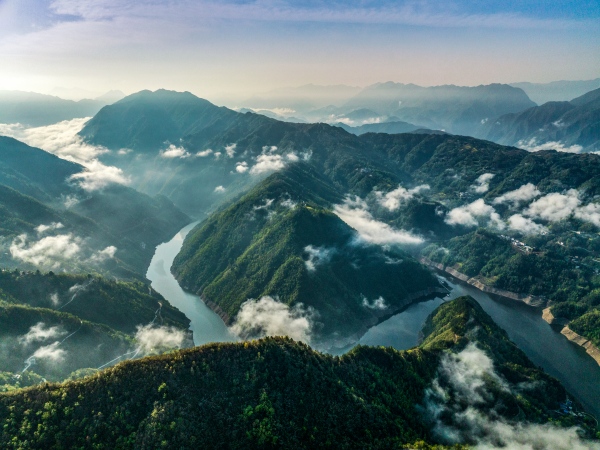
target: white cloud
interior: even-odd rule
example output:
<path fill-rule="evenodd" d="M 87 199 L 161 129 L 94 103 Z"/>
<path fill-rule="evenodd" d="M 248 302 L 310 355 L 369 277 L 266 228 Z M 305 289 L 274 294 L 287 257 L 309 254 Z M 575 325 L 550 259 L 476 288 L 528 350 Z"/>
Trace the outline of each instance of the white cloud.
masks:
<path fill-rule="evenodd" d="M 102 146 L 97 146 L 87 143 L 77 134 L 90 118 L 78 118 L 42 127 L 28 128 L 18 125 L 0 125 L 0 133 L 20 140 L 31 146 L 43 149 L 62 158 L 83 165 L 86 170 L 81 173 L 73 175 L 70 179 L 79 181 L 82 188 L 89 191 L 103 188 L 112 183 L 128 185 L 131 179 L 124 175 L 122 170 L 112 166 L 106 166 L 97 159 L 97 157 L 110 151 Z"/>
<path fill-rule="evenodd" d="M 77 257 L 81 251 L 82 240 L 79 238 L 70 234 L 44 237 L 38 241 L 32 242 L 28 242 L 27 235 L 23 234 L 14 239 L 10 247 L 11 256 L 16 259 L 41 267 L 55 268 L 60 267 L 62 261 Z"/>
<path fill-rule="evenodd" d="M 274 200 L 275 199 L 267 199 L 269 198 L 265 199 L 263 204 L 256 206 L 253 207 L 254 212 L 255 211 L 260 210 L 268 210 L 269 207 L 273 204 Z"/>
<path fill-rule="evenodd" d="M 65 350 L 58 348 L 61 343 L 57 341 L 49 345 L 43 346 L 39 348 L 33 353 L 32 357 L 36 359 L 46 359 L 54 362 L 58 362 L 63 360 L 66 354 Z"/>
<path fill-rule="evenodd" d="M 589 222 L 593 224 L 598 227 L 600 227 L 600 204 L 596 203 L 591 203 L 576 209 L 574 214 L 576 218 L 585 221 Z"/>
<path fill-rule="evenodd" d="M 493 200 L 493 204 L 513 203 L 512 204 L 513 207 L 518 207 L 522 203 L 526 203 L 541 195 L 541 193 L 533 183 L 528 183 L 515 190 L 507 192 Z"/>
<path fill-rule="evenodd" d="M 547 232 L 548 230 L 545 226 L 535 223 L 532 219 L 524 217 L 520 214 L 516 214 L 509 217 L 508 221 L 508 225 L 509 229 L 517 231 L 527 235 L 535 235 Z"/>
<path fill-rule="evenodd" d="M 308 258 L 305 262 L 305 265 L 308 271 L 312 272 L 316 271 L 317 266 L 327 263 L 330 259 L 334 249 L 329 249 L 325 247 L 316 247 L 312 245 L 309 245 L 304 248 L 304 252 L 308 254 Z"/>
<path fill-rule="evenodd" d="M 215 194 L 216 193 L 222 193 L 226 191 L 226 188 L 224 186 L 220 185 L 218 186 L 214 189 Z"/>
<path fill-rule="evenodd" d="M 221 156 L 222 153 L 220 152 L 214 152 L 214 156 L 215 160 L 219 160 Z"/>
<path fill-rule="evenodd" d="M 91 256 L 90 259 L 91 262 L 96 262 L 98 263 L 103 262 L 109 259 L 113 259 L 116 253 L 117 249 L 115 246 L 108 246 L 102 250 L 98 251 Z"/>
<path fill-rule="evenodd" d="M 162 158 L 171 159 L 177 158 L 182 159 L 188 158 L 192 156 L 189 152 L 182 147 L 176 147 L 175 145 L 171 144 L 166 150 L 160 151 L 160 155 Z"/>
<path fill-rule="evenodd" d="M 562 152 L 573 153 L 580 153 L 584 148 L 580 145 L 574 145 L 568 146 L 558 141 L 552 141 L 538 144 L 536 139 L 534 138 L 528 141 L 524 140 L 518 141 L 516 145 L 523 149 L 531 152 L 535 152 L 545 150 L 554 150 Z"/>
<path fill-rule="evenodd" d="M 248 163 L 244 161 L 237 163 L 235 171 L 239 173 L 246 173 L 244 172 L 248 171 Z"/>
<path fill-rule="evenodd" d="M 294 209 L 297 205 L 298 203 L 293 201 L 291 198 L 290 198 L 283 200 L 280 204 L 280 205 L 289 209 Z"/>
<path fill-rule="evenodd" d="M 250 299 L 243 303 L 231 328 L 234 333 L 244 339 L 271 336 L 286 335 L 296 340 L 310 343 L 315 311 L 311 308 L 306 308 L 301 304 L 290 306 L 280 302 L 269 296 L 265 296 L 258 300 Z"/>
<path fill-rule="evenodd" d="M 386 306 L 385 299 L 381 296 L 371 302 L 364 296 L 362 298 L 362 305 L 368 309 L 381 310 L 387 309 L 387 304 Z"/>
<path fill-rule="evenodd" d="M 86 164 L 86 170 L 83 172 L 75 174 L 70 177 L 70 180 L 77 180 L 81 188 L 87 191 L 93 191 L 102 189 L 112 184 L 119 184 L 126 185 L 130 183 L 129 178 L 125 176 L 122 170 L 114 166 L 106 166 L 97 160 L 93 160 Z"/>
<path fill-rule="evenodd" d="M 556 222 L 567 218 L 572 215 L 581 202 L 578 191 L 574 189 L 570 189 L 565 194 L 555 193 L 548 194 L 531 203 L 527 209 L 523 211 L 523 214 L 532 217 L 538 217 L 547 221 Z"/>
<path fill-rule="evenodd" d="M 505 226 L 499 215 L 492 206 L 486 204 L 483 199 L 478 199 L 470 204 L 452 209 L 447 215 L 444 221 L 450 225 L 461 225 L 469 227 L 479 226 L 478 219 L 488 219 L 488 226 L 493 226 L 499 229 L 503 229 Z"/>
<path fill-rule="evenodd" d="M 481 194 L 487 192 L 489 189 L 489 182 L 493 179 L 495 175 L 491 173 L 484 173 L 477 178 L 474 183 L 471 187 L 475 192 Z"/>
<path fill-rule="evenodd" d="M 213 150 L 211 149 L 206 149 L 208 150 L 198 151 L 196 154 L 197 157 L 206 157 L 212 154 L 213 152 Z"/>
<path fill-rule="evenodd" d="M 156 353 L 160 353 L 172 349 L 181 347 L 185 339 L 185 333 L 183 330 L 172 327 L 167 327 L 163 326 L 157 327 L 151 324 L 143 326 L 137 326 L 137 330 L 135 335 L 135 339 L 139 346 L 139 350 L 145 354 Z"/>
<path fill-rule="evenodd" d="M 494 408 L 495 397 L 489 389 L 492 385 L 498 390 L 514 395 L 509 384 L 495 372 L 492 360 L 472 342 L 458 354 L 447 353 L 443 355 L 438 368 L 438 373 L 431 386 L 426 390 L 425 401 L 425 410 L 427 417 L 433 424 L 432 433 L 445 444 L 461 444 L 474 442 L 473 448 L 484 450 L 498 449 L 502 448 L 516 450 L 569 450 L 600 449 L 600 444 L 592 441 L 583 441 L 579 436 L 576 428 L 559 428 L 547 424 L 543 425 L 522 423 L 511 423 L 497 414 Z"/>
<path fill-rule="evenodd" d="M 283 156 L 275 154 L 262 154 L 256 157 L 256 164 L 250 169 L 250 173 L 254 175 L 264 173 L 264 172 L 275 171 L 285 168 L 286 164 L 284 160 Z"/>
<path fill-rule="evenodd" d="M 384 207 L 391 211 L 397 210 L 401 204 L 413 198 L 417 194 L 423 191 L 430 189 L 430 185 L 420 185 L 414 188 L 408 190 L 401 186 L 396 189 L 384 194 L 380 191 L 376 191 L 374 192 L 377 198 L 377 201 Z"/>
<path fill-rule="evenodd" d="M 377 244 L 419 244 L 425 241 L 423 239 L 408 232 L 403 230 L 397 230 L 385 223 L 375 220 L 369 212 L 366 202 L 365 202 L 357 196 L 354 200 L 347 196 L 343 204 L 334 206 L 334 213 L 343 221 L 358 232 L 360 238 L 367 242 Z"/>
<path fill-rule="evenodd" d="M 58 293 L 55 292 L 50 295 L 50 301 L 54 307 L 58 306 L 58 305 L 60 302 L 59 298 Z"/>
<path fill-rule="evenodd" d="M 38 322 L 36 325 L 32 326 L 26 334 L 22 336 L 18 339 L 21 344 L 26 345 L 36 342 L 44 341 L 50 339 L 55 339 L 68 333 L 59 326 L 47 327 L 44 322 Z"/>
<path fill-rule="evenodd" d="M 226 154 L 229 158 L 233 158 L 235 154 L 237 145 L 236 142 L 225 147 L 225 150 Z"/>
<path fill-rule="evenodd" d="M 52 222 L 51 224 L 47 225 L 41 224 L 37 227 L 35 229 L 39 236 L 43 234 L 47 231 L 55 231 L 55 230 L 63 228 L 64 226 L 62 223 L 58 222 Z"/>

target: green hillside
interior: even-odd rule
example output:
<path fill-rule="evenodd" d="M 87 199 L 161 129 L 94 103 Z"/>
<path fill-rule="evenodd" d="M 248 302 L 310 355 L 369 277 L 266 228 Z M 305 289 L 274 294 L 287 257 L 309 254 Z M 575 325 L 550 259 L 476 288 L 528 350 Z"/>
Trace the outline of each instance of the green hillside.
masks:
<path fill-rule="evenodd" d="M 551 411 L 567 395 L 558 382 L 537 369 L 473 301 L 463 297 L 440 307 L 429 319 L 423 347 L 401 352 L 392 349 L 360 347 L 341 357 L 333 357 L 315 352 L 305 345 L 286 338 L 272 338 L 236 344 L 216 344 L 121 364 L 84 380 L 59 384 L 46 384 L 33 388 L 0 395 L 0 420 L 4 423 L 0 441 L 5 448 L 51 448 L 72 447 L 123 448 L 250 448 L 400 448 L 416 442 L 423 448 L 438 441 L 421 408 L 428 388 L 435 378 L 442 388 L 446 386 L 438 367 L 440 360 L 449 358 L 449 352 L 459 354 L 475 344 L 492 359 L 497 373 L 476 389 L 487 389 L 486 406 L 495 405 L 496 419 L 513 424 L 544 423 L 550 420 L 567 425 L 577 423 L 569 416 L 555 416 Z M 524 383 L 534 386 L 513 397 L 509 392 Z M 493 377 L 501 377 L 507 388 L 497 389 Z"/>

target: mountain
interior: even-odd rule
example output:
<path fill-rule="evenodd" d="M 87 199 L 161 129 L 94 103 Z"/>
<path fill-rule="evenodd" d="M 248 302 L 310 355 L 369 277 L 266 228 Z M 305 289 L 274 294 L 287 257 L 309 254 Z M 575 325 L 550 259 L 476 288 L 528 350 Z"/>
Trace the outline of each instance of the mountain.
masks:
<path fill-rule="evenodd" d="M 96 276 L 13 271 L 2 270 L 0 274 L 0 323 L 2 331 L 2 344 L 0 348 L 0 381 L 0 390 L 27 386 L 27 381 L 41 377 L 56 381 L 64 380 L 76 371 L 90 371 L 111 361 L 116 362 L 133 356 L 137 347 L 140 356 L 151 352 L 149 345 L 159 351 L 162 335 L 178 338 L 176 346 L 190 346 L 187 331 L 189 320 L 180 312 L 171 306 L 159 295 L 150 291 L 147 286 L 139 282 L 112 281 Z"/>
<path fill-rule="evenodd" d="M 367 133 L 384 133 L 393 134 L 414 132 L 418 130 L 423 130 L 423 128 L 406 122 L 398 121 L 389 122 L 366 124 L 358 126 L 350 126 L 343 123 L 336 123 L 335 126 L 338 126 L 353 134 L 360 135 Z"/>
<path fill-rule="evenodd" d="M 276 297 L 279 303 L 293 308 L 303 304 L 314 323 L 314 343 L 320 346 L 343 346 L 352 342 L 380 319 L 406 307 L 417 298 L 432 294 L 439 285 L 436 279 L 407 253 L 395 248 L 384 249 L 379 246 L 357 244 L 354 230 L 331 211 L 332 203 L 342 203 L 342 197 L 329 182 L 309 167 L 300 164 L 270 176 L 237 201 L 211 216 L 188 235 L 172 269 L 182 286 L 199 294 L 231 323 L 241 320 L 248 299 L 260 299 L 266 296 Z"/>
<path fill-rule="evenodd" d="M 2 258 L 4 264 L 34 269 L 38 266 L 47 270 L 52 266 L 67 264 L 70 270 L 96 270 L 111 272 L 119 276 L 136 277 L 143 275 L 154 252 L 154 247 L 171 237 L 186 224 L 190 222 L 189 218 L 164 197 L 151 198 L 128 187 L 113 184 L 100 190 L 86 191 L 79 186 L 73 177 L 85 170 L 82 166 L 59 158 L 42 150 L 27 145 L 14 139 L 0 136 L 0 207 L 4 212 L 1 234 L 4 251 Z M 70 251 L 70 257 L 61 256 L 66 249 Z M 51 247 L 42 249 L 40 242 Z"/>
<path fill-rule="evenodd" d="M 600 88 L 600 78 L 590 80 L 566 81 L 568 80 L 549 82 L 551 83 L 534 83 L 528 82 L 510 83 L 511 86 L 522 89 L 531 99 L 539 105 L 549 102 L 555 102 L 566 101 L 580 96 L 590 91 Z"/>
<path fill-rule="evenodd" d="M 359 108 L 370 108 L 381 115 L 396 116 L 399 120 L 420 125 L 424 127 L 443 130 L 454 134 L 473 135 L 481 124 L 503 114 L 520 112 L 535 105 L 522 90 L 507 85 L 495 84 L 472 87 L 463 87 L 451 85 L 423 87 L 412 84 L 405 84 L 389 82 L 375 84 L 367 87 L 342 106 L 347 111 Z"/>
<path fill-rule="evenodd" d="M 570 151 L 595 151 L 600 149 L 600 87 L 568 102 L 549 102 L 542 105 L 528 109 L 519 113 L 504 115 L 484 126 L 484 132 L 487 138 L 496 142 L 509 145 L 515 145 L 530 149 L 543 148 L 555 148 Z"/>
<path fill-rule="evenodd" d="M 334 357 L 317 352 L 288 338 L 269 338 L 245 343 L 215 344 L 125 363 L 83 380 L 61 384 L 46 384 L 8 394 L 0 394 L 0 420 L 5 424 L 0 437 L 1 445 L 26 445 L 36 448 L 97 445 L 114 448 L 155 448 L 164 444 L 179 448 L 250 448 L 312 448 L 333 445 L 337 448 L 429 448 L 428 444 L 452 443 L 443 437 L 443 429 L 452 430 L 462 413 L 468 410 L 478 415 L 481 423 L 493 420 L 509 429 L 518 423 L 524 433 L 545 430 L 549 442 L 565 433 L 558 427 L 576 423 L 590 430 L 584 419 L 571 419 L 554 412 L 559 402 L 565 401 L 566 393 L 559 383 L 534 366 L 472 299 L 464 297 L 443 305 L 430 316 L 426 325 L 423 346 L 402 353 L 389 348 L 358 347 L 342 357 Z M 487 365 L 470 373 L 469 397 L 461 389 L 467 385 L 452 377 L 471 357 Z M 469 436 L 464 428 L 453 441 L 471 444 L 493 438 L 492 431 Z M 511 433 L 504 433 L 498 442 L 509 446 L 516 437 Z M 446 395 L 447 407 L 434 396 L 432 386 Z M 441 421 L 435 426 L 435 415 L 430 415 L 437 405 Z M 537 427 L 551 420 L 554 426 Z M 462 426 L 468 426 L 468 419 L 463 418 Z M 572 442 L 584 446 L 590 442 Z"/>
<path fill-rule="evenodd" d="M 0 123 L 6 123 L 10 124 L 17 123 L 35 127 L 53 124 L 61 121 L 94 116 L 101 108 L 115 99 L 114 95 L 99 98 L 94 100 L 86 99 L 78 101 L 67 100 L 54 96 L 22 91 L 0 91 Z"/>

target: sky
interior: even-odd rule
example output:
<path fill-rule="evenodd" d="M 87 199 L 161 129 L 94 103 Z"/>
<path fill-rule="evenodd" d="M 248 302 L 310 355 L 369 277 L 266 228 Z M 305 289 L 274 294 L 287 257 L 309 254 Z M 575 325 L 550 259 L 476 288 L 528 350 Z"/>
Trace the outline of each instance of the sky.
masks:
<path fill-rule="evenodd" d="M 575 80 L 600 78 L 600 2 L 596 0 L 442 0 L 379 0 L 316 1 L 262 0 L 0 0 L 0 89 L 31 91 L 49 93 L 60 87 L 96 96 L 114 88 L 130 93 L 145 89 L 187 90 L 209 99 L 239 98 L 279 88 L 306 84 L 363 86 L 382 81 L 409 82 L 426 86 L 443 84 L 476 85 L 497 82 Z"/>

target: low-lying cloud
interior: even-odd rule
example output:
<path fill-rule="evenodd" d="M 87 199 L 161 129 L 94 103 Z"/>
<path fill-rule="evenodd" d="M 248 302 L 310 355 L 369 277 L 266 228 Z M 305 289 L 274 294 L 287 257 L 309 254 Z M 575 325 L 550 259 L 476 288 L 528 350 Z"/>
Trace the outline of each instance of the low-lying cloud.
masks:
<path fill-rule="evenodd" d="M 516 145 L 521 148 L 528 151 L 533 152 L 541 151 L 546 150 L 554 150 L 562 152 L 573 153 L 580 153 L 584 148 L 580 145 L 574 145 L 568 146 L 559 141 L 551 141 L 542 143 L 538 143 L 536 138 L 528 140 L 522 140 L 518 141 Z"/>
<path fill-rule="evenodd" d="M 97 158 L 110 151 L 104 147 L 86 143 L 78 133 L 90 118 L 80 118 L 60 122 L 49 126 L 29 128 L 16 124 L 6 125 L 0 123 L 0 134 L 10 136 L 22 141 L 31 146 L 40 148 L 59 157 L 79 164 L 85 167 L 85 171 L 74 175 L 71 180 L 77 182 L 83 189 L 90 191 L 101 189 L 112 183 L 128 185 L 131 181 L 119 168 L 102 164 Z"/>
<path fill-rule="evenodd" d="M 236 152 L 237 143 L 233 143 L 231 144 L 226 146 L 225 149 L 226 154 L 229 158 L 233 158 Z"/>
<path fill-rule="evenodd" d="M 250 169 L 250 174 L 255 175 L 284 169 L 289 163 L 299 162 L 300 158 L 295 152 L 289 152 L 285 154 L 280 154 L 274 153 L 279 149 L 275 146 L 264 146 L 260 155 L 256 156 L 256 162 Z M 245 172 L 244 166 L 237 165 L 236 170 L 241 173 Z M 237 167 L 241 167 L 240 171 Z"/>
<path fill-rule="evenodd" d="M 507 192 L 493 200 L 493 204 L 499 204 L 510 203 L 514 208 L 518 207 L 522 203 L 526 203 L 541 195 L 541 193 L 533 183 L 528 183 L 515 190 Z"/>
<path fill-rule="evenodd" d="M 32 357 L 36 359 L 47 360 L 54 362 L 59 362 L 63 360 L 67 352 L 64 349 L 58 348 L 61 342 L 57 341 L 53 343 L 39 348 L 33 353 Z"/>
<path fill-rule="evenodd" d="M 499 229 L 504 229 L 505 225 L 500 216 L 492 206 L 486 204 L 483 199 L 479 199 L 469 204 L 455 208 L 448 212 L 444 221 L 450 225 L 461 225 L 469 227 L 474 227 L 479 225 L 479 221 L 482 220 L 487 221 L 487 225 L 495 227 Z"/>
<path fill-rule="evenodd" d="M 535 222 L 531 219 L 525 217 L 520 214 L 515 214 L 510 216 L 508 220 L 508 225 L 509 229 L 519 232 L 526 235 L 533 235 L 544 234 L 548 232 L 548 229 L 544 226 Z"/>
<path fill-rule="evenodd" d="M 303 304 L 298 304 L 291 306 L 284 304 L 269 296 L 265 296 L 258 300 L 250 299 L 243 303 L 231 328 L 234 333 L 243 339 L 252 339 L 267 336 L 277 336 L 284 335 L 306 343 L 310 343 L 315 312 L 312 308 L 305 308 Z"/>
<path fill-rule="evenodd" d="M 159 153 L 162 158 L 169 159 L 184 159 L 189 158 L 192 156 L 186 149 L 182 147 L 178 147 L 172 144 L 167 148 L 168 149 L 163 150 Z"/>
<path fill-rule="evenodd" d="M 359 237 L 366 242 L 376 244 L 420 244 L 425 241 L 421 238 L 407 231 L 395 229 L 383 222 L 375 220 L 369 212 L 366 202 L 358 197 L 352 198 L 346 197 L 343 204 L 334 206 L 334 213 L 343 221 L 358 232 Z"/>
<path fill-rule="evenodd" d="M 56 339 L 67 334 L 67 332 L 60 326 L 48 326 L 43 322 L 38 322 L 36 325 L 32 326 L 26 334 L 18 338 L 19 342 L 24 345 L 28 345 L 35 342 L 40 342 L 51 339 Z"/>
<path fill-rule="evenodd" d="M 64 226 L 62 223 L 58 222 L 53 222 L 48 225 L 40 224 L 39 226 L 35 227 L 35 231 L 39 234 L 37 235 L 42 235 L 47 232 L 50 231 L 54 231 L 63 228 Z"/>
<path fill-rule="evenodd" d="M 395 211 L 404 203 L 411 199 L 417 194 L 430 189 L 429 185 L 424 184 L 411 189 L 407 189 L 401 186 L 385 194 L 380 191 L 375 191 L 374 193 L 380 205 L 391 211 Z"/>
<path fill-rule="evenodd" d="M 581 203 L 577 189 L 570 189 L 565 194 L 557 193 L 548 194 L 532 203 L 523 213 L 528 216 L 533 217 L 538 217 L 547 221 L 556 222 L 566 219 L 574 213 L 576 209 Z"/>
<path fill-rule="evenodd" d="M 157 326 L 151 324 L 143 326 L 138 326 L 135 336 L 135 339 L 139 346 L 140 351 L 145 354 L 158 353 L 181 347 L 185 339 L 186 335 L 184 331 L 175 327 Z"/>
<path fill-rule="evenodd" d="M 385 299 L 381 296 L 371 301 L 368 300 L 367 297 L 363 296 L 362 299 L 362 305 L 367 308 L 369 309 L 378 310 L 383 310 L 387 309 L 388 305 L 385 303 Z"/>
<path fill-rule="evenodd" d="M 329 261 L 334 251 L 334 250 L 329 248 L 323 247 L 316 247 L 312 245 L 309 245 L 304 248 L 304 252 L 308 255 L 308 259 L 305 261 L 305 265 L 308 271 L 312 272 L 316 271 L 317 267 L 326 263 Z"/>
<path fill-rule="evenodd" d="M 32 264 L 39 267 L 50 268 L 58 268 L 63 261 L 79 256 L 82 249 L 82 240 L 70 233 L 56 236 L 47 236 L 37 241 L 30 242 L 26 234 L 20 235 L 14 239 L 9 249 L 12 257 L 21 261 Z"/>
<path fill-rule="evenodd" d="M 471 187 L 471 189 L 480 194 L 487 192 L 489 189 L 489 185 L 490 181 L 494 178 L 495 174 L 489 173 L 484 173 L 477 178 L 474 183 Z"/>
<path fill-rule="evenodd" d="M 448 353 L 442 356 L 437 375 L 432 384 L 426 391 L 423 412 L 432 425 L 432 434 L 444 444 L 470 444 L 476 449 L 508 449 L 569 450 L 600 449 L 600 443 L 583 441 L 579 436 L 576 428 L 560 428 L 549 425 L 544 425 L 509 422 L 497 412 L 494 391 L 516 395 L 509 383 L 495 372 L 492 360 L 474 344 L 470 343 L 464 350 L 457 354 Z"/>

